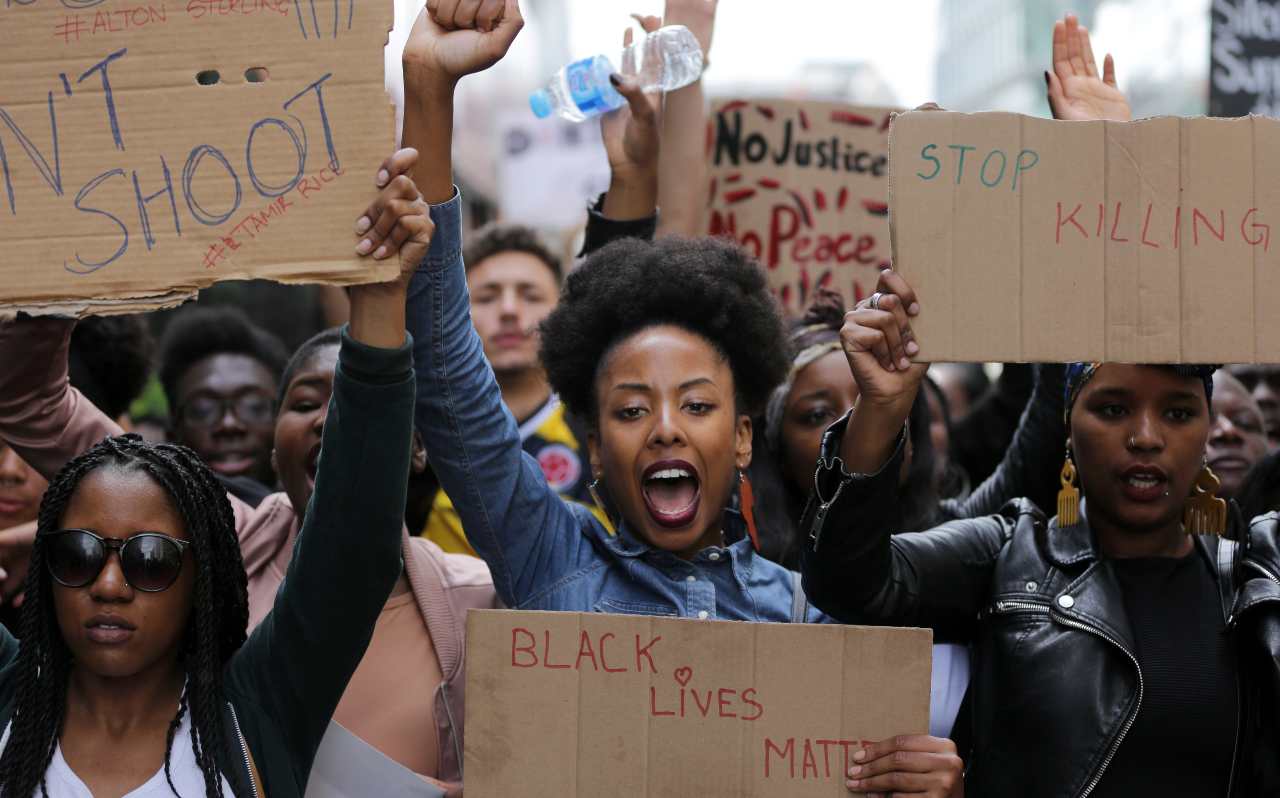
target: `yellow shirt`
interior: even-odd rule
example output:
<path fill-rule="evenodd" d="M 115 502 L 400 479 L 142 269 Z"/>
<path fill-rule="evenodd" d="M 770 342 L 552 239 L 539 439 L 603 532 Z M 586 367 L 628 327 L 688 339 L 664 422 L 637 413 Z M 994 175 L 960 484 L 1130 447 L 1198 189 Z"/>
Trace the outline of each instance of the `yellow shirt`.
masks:
<path fill-rule="evenodd" d="M 564 408 L 557 396 L 553 395 L 546 404 L 519 428 L 524 451 L 537 460 L 549 485 L 566 499 L 583 503 L 612 534 L 613 528 L 605 513 L 593 500 L 587 487 L 591 479 L 586 454 L 566 420 Z M 443 490 L 438 490 L 434 499 L 431 510 L 421 535 L 433 541 L 447 552 L 476 556 L 466 537 L 460 518 L 451 500 Z"/>

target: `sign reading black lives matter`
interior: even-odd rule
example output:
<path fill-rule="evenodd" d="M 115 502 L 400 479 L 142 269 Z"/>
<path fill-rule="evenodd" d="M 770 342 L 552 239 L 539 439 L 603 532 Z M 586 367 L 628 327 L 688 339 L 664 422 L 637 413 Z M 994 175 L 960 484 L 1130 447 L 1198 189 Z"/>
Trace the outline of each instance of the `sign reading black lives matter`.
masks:
<path fill-rule="evenodd" d="M 1211 8 L 1212 26 L 1211 41 L 1210 116 L 1232 117 L 1253 114 L 1280 116 L 1280 0 L 1213 0 Z"/>

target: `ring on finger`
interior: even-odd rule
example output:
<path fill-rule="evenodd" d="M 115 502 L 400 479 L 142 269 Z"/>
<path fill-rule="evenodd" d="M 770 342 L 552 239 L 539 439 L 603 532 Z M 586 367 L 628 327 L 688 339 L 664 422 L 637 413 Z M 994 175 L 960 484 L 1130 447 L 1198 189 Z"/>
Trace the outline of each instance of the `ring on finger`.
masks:
<path fill-rule="evenodd" d="M 870 296 L 868 307 L 872 310 L 878 310 L 879 302 L 882 296 L 882 292 L 877 291 Z"/>

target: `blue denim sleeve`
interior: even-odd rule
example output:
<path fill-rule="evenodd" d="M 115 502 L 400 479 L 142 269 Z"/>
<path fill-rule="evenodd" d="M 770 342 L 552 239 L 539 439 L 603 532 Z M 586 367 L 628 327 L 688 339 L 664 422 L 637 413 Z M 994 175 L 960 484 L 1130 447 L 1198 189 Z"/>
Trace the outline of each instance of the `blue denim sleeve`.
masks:
<path fill-rule="evenodd" d="M 408 293 L 407 326 L 413 337 L 418 389 L 415 419 L 436 476 L 457 509 L 469 542 L 490 567 L 498 594 L 508 607 L 519 607 L 525 599 L 571 570 L 585 544 L 576 515 L 547 484 L 539 465 L 523 451 L 516 422 L 502 401 L 501 393 L 471 321 L 465 271 L 461 253 L 461 200 L 457 192 L 451 201 L 430 208 L 435 230 L 428 254 L 414 276 Z"/>

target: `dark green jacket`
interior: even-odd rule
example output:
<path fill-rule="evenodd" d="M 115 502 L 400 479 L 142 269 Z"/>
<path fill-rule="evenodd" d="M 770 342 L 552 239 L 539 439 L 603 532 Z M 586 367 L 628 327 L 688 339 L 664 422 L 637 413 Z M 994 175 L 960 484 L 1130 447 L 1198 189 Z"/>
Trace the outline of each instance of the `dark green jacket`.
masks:
<path fill-rule="evenodd" d="M 238 798 L 255 798 L 244 746 L 251 752 L 268 798 L 301 798 L 319 745 L 348 682 L 365 653 L 377 619 L 401 571 L 401 534 L 409 468 L 415 393 L 411 341 L 398 350 L 377 349 L 355 342 L 344 332 L 313 496 L 286 574 L 272 611 L 225 667 L 224 735 L 228 742 L 220 767 Z M 18 642 L 0 626 L 0 730 L 7 724 L 13 712 Z"/>

